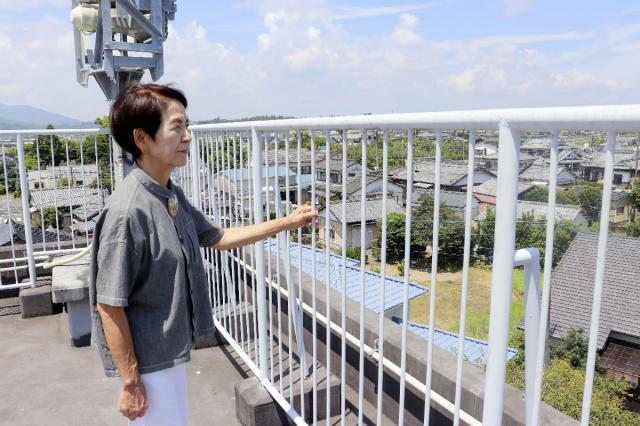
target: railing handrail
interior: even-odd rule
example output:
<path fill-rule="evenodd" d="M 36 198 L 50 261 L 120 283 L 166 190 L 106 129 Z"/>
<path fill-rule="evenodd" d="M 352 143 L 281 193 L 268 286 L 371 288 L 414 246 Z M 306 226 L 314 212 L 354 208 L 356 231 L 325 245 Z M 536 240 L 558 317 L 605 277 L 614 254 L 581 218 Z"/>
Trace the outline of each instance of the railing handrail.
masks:
<path fill-rule="evenodd" d="M 52 129 L 9 129 L 0 130 L 0 136 L 7 135 L 58 135 L 82 135 L 105 134 L 110 134 L 110 129 L 104 128 L 72 129 L 74 128 L 61 129 L 56 128 Z"/>
<path fill-rule="evenodd" d="M 505 121 L 515 130 L 567 131 L 571 130 L 604 131 L 610 130 L 623 131 L 631 131 L 640 129 L 640 103 L 629 105 L 619 105 L 563 107 L 520 108 L 433 112 L 366 115 L 356 115 L 337 117 L 323 117 L 237 122 L 191 125 L 190 130 L 195 131 L 220 130 L 280 130 L 311 129 L 315 130 L 353 128 L 378 128 L 382 129 L 409 128 L 427 128 L 437 130 L 444 130 L 466 128 L 497 130 L 500 122 Z"/>

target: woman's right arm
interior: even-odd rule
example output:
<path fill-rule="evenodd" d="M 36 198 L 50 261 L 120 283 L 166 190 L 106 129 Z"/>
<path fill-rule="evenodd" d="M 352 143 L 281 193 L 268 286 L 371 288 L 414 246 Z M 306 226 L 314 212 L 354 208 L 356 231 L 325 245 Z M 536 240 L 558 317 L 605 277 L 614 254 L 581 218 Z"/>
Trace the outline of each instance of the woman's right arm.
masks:
<path fill-rule="evenodd" d="M 100 315 L 107 344 L 113 359 L 120 373 L 124 385 L 118 401 L 118 407 L 121 413 L 131 420 L 143 416 L 148 407 L 145 388 L 141 380 L 128 321 L 123 307 L 118 307 L 97 303 L 97 310 Z"/>

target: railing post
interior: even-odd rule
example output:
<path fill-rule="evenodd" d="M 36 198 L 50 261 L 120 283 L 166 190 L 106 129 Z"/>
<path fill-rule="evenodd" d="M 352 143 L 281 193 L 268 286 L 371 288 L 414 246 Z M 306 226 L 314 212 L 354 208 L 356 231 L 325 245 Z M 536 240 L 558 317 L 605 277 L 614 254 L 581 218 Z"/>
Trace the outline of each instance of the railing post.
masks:
<path fill-rule="evenodd" d="M 26 165 L 25 160 L 24 145 L 22 139 L 21 134 L 17 134 L 17 143 L 19 175 L 23 215 L 23 220 L 25 235 L 25 241 L 27 250 L 27 254 L 29 277 L 31 287 L 36 287 L 36 270 L 34 256 L 31 221 L 29 205 L 29 192 Z"/>
<path fill-rule="evenodd" d="M 519 169 L 519 154 L 520 136 L 518 132 L 512 130 L 506 122 L 502 121 L 499 126 L 499 144 L 496 211 L 490 313 L 488 359 L 485 380 L 483 415 L 483 424 L 490 426 L 502 424 L 506 366 L 506 354 L 508 345 L 513 274 L 515 234 Z"/>
<path fill-rule="evenodd" d="M 200 178 L 200 161 L 199 154 L 200 150 L 199 146 L 199 142 L 195 132 L 191 132 L 190 156 L 192 175 L 191 184 L 192 188 L 192 203 L 199 211 L 202 207 L 201 197 Z"/>
<path fill-rule="evenodd" d="M 527 249 L 521 249 L 516 252 L 514 258 L 514 266 L 524 266 L 525 316 L 525 387 L 526 425 L 535 425 L 539 424 L 539 412 L 534 412 L 535 390 L 535 385 L 539 340 L 538 336 L 541 316 L 540 273 L 540 253 L 538 248 L 529 248 Z"/>
<path fill-rule="evenodd" d="M 254 242 L 255 254 L 256 291 L 258 324 L 258 348 L 260 376 L 260 380 L 268 379 L 268 371 L 267 324 L 267 311 L 265 285 L 264 250 L 264 245 L 263 241 Z M 257 224 L 263 222 L 264 209 L 262 195 L 262 166 L 261 162 L 262 152 L 262 148 L 260 140 L 257 136 L 255 129 L 252 128 L 252 177 L 254 208 L 254 222 Z"/>

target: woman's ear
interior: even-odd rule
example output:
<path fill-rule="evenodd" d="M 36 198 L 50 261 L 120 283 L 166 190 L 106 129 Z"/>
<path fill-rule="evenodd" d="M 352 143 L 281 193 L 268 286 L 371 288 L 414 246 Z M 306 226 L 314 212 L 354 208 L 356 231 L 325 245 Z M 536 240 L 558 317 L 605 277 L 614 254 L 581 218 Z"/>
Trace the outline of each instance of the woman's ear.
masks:
<path fill-rule="evenodd" d="M 134 142 L 137 147 L 140 151 L 142 153 L 146 153 L 146 152 L 148 148 L 147 143 L 148 145 L 148 140 L 147 142 L 148 137 L 147 133 L 142 129 L 141 128 L 137 128 L 133 130 L 133 136 Z"/>

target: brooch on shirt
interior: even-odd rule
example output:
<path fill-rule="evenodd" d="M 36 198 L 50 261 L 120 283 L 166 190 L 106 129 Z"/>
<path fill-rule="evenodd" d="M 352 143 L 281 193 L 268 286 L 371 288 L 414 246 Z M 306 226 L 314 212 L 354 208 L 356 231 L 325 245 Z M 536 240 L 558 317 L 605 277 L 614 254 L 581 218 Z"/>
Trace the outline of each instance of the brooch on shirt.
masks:
<path fill-rule="evenodd" d="M 167 204 L 167 208 L 169 213 L 172 218 L 176 218 L 178 211 L 178 204 L 176 196 L 173 196 L 168 199 Z"/>

